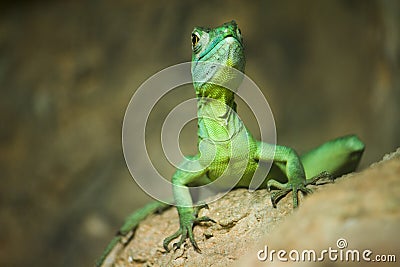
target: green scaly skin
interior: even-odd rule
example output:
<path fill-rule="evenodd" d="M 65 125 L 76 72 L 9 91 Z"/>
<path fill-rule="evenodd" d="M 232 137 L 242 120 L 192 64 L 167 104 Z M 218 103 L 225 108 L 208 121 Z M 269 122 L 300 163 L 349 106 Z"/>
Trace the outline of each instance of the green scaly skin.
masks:
<path fill-rule="evenodd" d="M 168 252 L 170 242 L 176 238 L 181 238 L 173 247 L 178 248 L 188 239 L 196 250 L 200 252 L 192 231 L 193 226 L 201 222 L 214 221 L 207 217 L 197 217 L 198 211 L 207 205 L 194 206 L 189 190 L 189 186 L 196 185 L 203 185 L 217 180 L 227 170 L 227 177 L 240 175 L 236 187 L 248 187 L 260 161 L 274 161 L 271 169 L 260 188 L 276 189 L 271 198 L 272 204 L 276 206 L 277 201 L 293 190 L 293 207 L 298 207 L 298 191 L 308 194 L 312 192 L 307 186 L 323 178 L 334 178 L 355 170 L 361 158 L 365 145 L 354 135 L 345 136 L 330 141 L 300 156 L 292 148 L 284 146 L 277 146 L 255 140 L 236 114 L 236 104 L 234 100 L 234 92 L 240 84 L 242 77 L 233 71 L 229 71 L 230 67 L 244 73 L 245 62 L 243 42 L 240 31 L 234 20 L 215 28 L 208 28 L 196 27 L 192 33 L 192 73 L 194 86 L 198 100 L 198 145 L 199 151 L 197 155 L 188 157 L 176 171 L 172 178 L 174 199 L 179 213 L 180 227 L 178 231 L 164 240 L 163 245 Z M 140 221 L 159 207 L 166 204 L 157 203 L 149 208 L 145 208 L 131 215 L 119 233 L 124 234 L 135 228 Z M 100 264 L 115 245 L 121 238 L 111 243 L 99 262 Z"/>

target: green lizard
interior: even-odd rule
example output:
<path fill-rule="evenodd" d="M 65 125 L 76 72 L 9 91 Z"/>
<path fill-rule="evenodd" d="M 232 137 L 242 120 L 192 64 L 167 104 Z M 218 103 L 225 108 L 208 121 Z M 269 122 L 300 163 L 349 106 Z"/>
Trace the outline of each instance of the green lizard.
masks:
<path fill-rule="evenodd" d="M 176 171 L 172 178 L 174 198 L 179 215 L 180 227 L 174 234 L 166 238 L 163 243 L 165 250 L 169 252 L 169 243 L 180 236 L 180 240 L 173 246 L 179 248 L 188 238 L 196 250 L 200 252 L 192 231 L 194 225 L 200 222 L 210 221 L 215 222 L 209 217 L 198 217 L 199 210 L 207 205 L 194 206 L 189 190 L 189 186 L 207 184 L 217 180 L 226 171 L 224 178 L 240 174 L 236 187 L 248 187 L 260 161 L 273 161 L 272 168 L 259 188 L 274 188 L 278 190 L 272 194 L 271 200 L 274 206 L 280 198 L 284 197 L 288 192 L 293 191 L 293 207 L 298 207 L 298 191 L 308 194 L 312 192 L 307 186 L 316 183 L 319 179 L 328 177 L 328 172 L 333 178 L 355 170 L 361 158 L 365 145 L 354 135 L 345 136 L 330 141 L 300 156 L 291 148 L 284 146 L 277 146 L 255 140 L 236 114 L 236 104 L 234 100 L 234 92 L 242 80 L 231 67 L 243 73 L 245 65 L 244 49 L 241 33 L 234 20 L 215 28 L 196 27 L 191 34 L 192 48 L 192 69 L 193 83 L 198 101 L 198 143 L 199 153 L 193 157 L 188 157 Z M 117 235 L 110 243 L 97 265 L 100 266 L 114 246 L 120 242 L 122 237 L 131 231 L 148 215 L 168 205 L 163 203 L 156 202 L 148 205 L 129 216 Z"/>

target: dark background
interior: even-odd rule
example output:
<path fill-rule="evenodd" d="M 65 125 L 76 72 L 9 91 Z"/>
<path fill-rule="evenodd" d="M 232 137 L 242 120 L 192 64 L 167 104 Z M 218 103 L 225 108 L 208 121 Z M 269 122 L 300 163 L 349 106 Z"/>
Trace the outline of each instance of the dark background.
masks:
<path fill-rule="evenodd" d="M 275 117 L 279 143 L 294 147 L 301 152 L 330 138 L 355 132 L 368 146 L 360 168 L 380 159 L 400 145 L 399 103 L 400 97 L 399 66 L 400 6 L 398 1 L 168 1 L 89 1 L 31 1 L 1 2 L 0 7 L 0 224 L 0 266 L 91 266 L 121 224 L 125 216 L 150 200 L 133 181 L 124 162 L 121 144 L 121 125 L 128 102 L 138 86 L 156 72 L 168 66 L 190 60 L 191 54 L 190 34 L 194 26 L 215 26 L 232 19 L 237 21 L 244 36 L 247 60 L 246 72 L 260 87 L 269 102 Z M 194 122 L 180 140 L 184 151 L 194 151 L 196 140 Z M 158 168 L 169 176 L 173 168 L 160 157 Z M 159 135 L 155 130 L 148 138 L 156 141 L 150 149 L 157 151 Z M 154 121 L 164 116 L 167 109 L 159 108 Z M 188 91 L 184 97 L 192 97 L 194 92 Z"/>

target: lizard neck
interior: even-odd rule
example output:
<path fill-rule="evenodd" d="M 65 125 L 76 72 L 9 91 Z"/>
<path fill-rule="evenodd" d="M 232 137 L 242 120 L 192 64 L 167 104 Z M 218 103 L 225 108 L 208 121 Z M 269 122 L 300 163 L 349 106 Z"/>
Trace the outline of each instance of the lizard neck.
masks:
<path fill-rule="evenodd" d="M 236 113 L 236 104 L 234 101 L 234 93 L 238 88 L 242 81 L 245 62 L 243 47 L 243 42 L 240 31 L 234 21 L 232 21 L 213 29 L 197 27 L 192 31 L 192 61 L 191 70 L 194 88 L 198 99 L 198 132 L 199 140 L 209 140 L 212 142 L 228 142 L 241 131 L 243 125 Z"/>
<path fill-rule="evenodd" d="M 232 92 L 226 89 L 216 88 L 213 90 L 207 90 L 210 92 L 219 92 L 218 97 L 215 95 L 198 95 L 197 107 L 198 123 L 198 134 L 199 140 L 208 140 L 214 142 L 226 142 L 232 139 L 236 135 L 238 134 L 243 127 L 243 124 L 238 116 L 236 112 L 236 104 L 234 101 L 234 96 Z"/>

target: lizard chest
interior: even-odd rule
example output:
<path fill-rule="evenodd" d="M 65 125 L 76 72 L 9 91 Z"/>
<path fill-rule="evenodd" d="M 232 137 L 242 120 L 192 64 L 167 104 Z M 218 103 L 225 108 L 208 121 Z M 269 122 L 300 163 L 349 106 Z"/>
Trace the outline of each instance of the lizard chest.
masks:
<path fill-rule="evenodd" d="M 223 176 L 227 176 L 230 177 L 244 174 L 248 169 L 249 165 L 253 164 L 253 154 L 255 150 L 253 147 L 253 141 L 249 135 L 247 135 L 247 131 L 243 130 L 241 133 L 233 137 L 229 141 L 221 142 L 213 142 L 210 140 L 202 140 L 199 142 L 200 162 L 208 171 L 208 176 L 212 181 Z"/>

